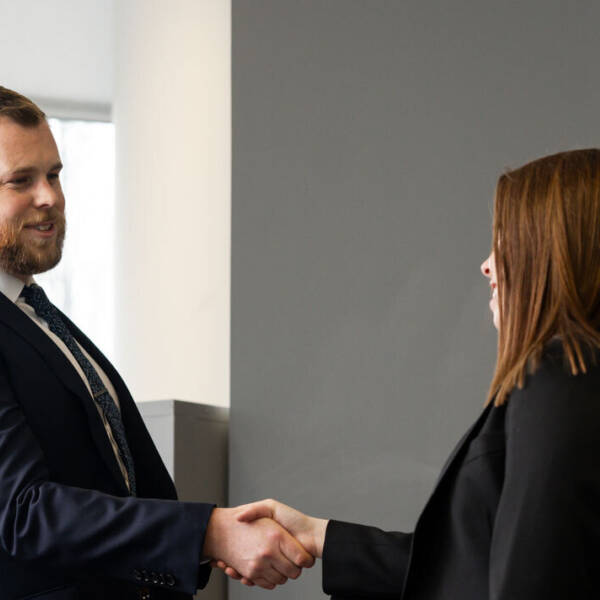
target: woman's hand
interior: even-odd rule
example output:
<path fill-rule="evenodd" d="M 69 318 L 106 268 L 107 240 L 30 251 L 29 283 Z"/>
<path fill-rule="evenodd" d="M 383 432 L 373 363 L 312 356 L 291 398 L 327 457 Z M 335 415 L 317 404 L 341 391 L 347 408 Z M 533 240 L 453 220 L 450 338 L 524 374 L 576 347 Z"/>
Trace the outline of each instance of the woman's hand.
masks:
<path fill-rule="evenodd" d="M 248 523 L 261 518 L 269 518 L 275 520 L 283 527 L 313 556 L 317 558 L 322 557 L 326 528 L 329 521 L 308 516 L 286 505 L 271 499 L 269 499 L 238 507 L 239 512 L 237 516 L 237 521 Z M 221 561 L 213 561 L 212 566 L 221 569 L 229 576 L 249 586 L 254 585 L 252 581 L 240 575 L 235 569 Z"/>
<path fill-rule="evenodd" d="M 254 519 L 240 519 L 239 516 L 246 513 L 246 506 L 232 508 L 215 508 L 212 513 L 206 533 L 203 550 L 203 555 L 211 558 L 215 561 L 220 561 L 232 569 L 231 576 L 242 574 L 249 580 L 266 589 L 271 589 L 286 582 L 288 578 L 295 579 L 300 575 L 303 567 L 311 567 L 314 563 L 314 557 L 305 550 L 294 537 L 279 524 L 270 519 L 258 517 Z"/>
<path fill-rule="evenodd" d="M 269 499 L 239 507 L 240 511 L 237 517 L 238 521 L 247 523 L 260 518 L 270 518 L 276 521 L 283 527 L 313 556 L 317 558 L 322 558 L 325 535 L 328 521 L 311 517 L 275 500 Z"/>

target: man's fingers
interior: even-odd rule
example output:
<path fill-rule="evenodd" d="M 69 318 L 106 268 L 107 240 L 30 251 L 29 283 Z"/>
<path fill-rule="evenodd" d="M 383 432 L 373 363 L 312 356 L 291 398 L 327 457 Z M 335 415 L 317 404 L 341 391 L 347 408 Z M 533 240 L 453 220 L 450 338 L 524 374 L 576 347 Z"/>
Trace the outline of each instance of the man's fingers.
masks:
<path fill-rule="evenodd" d="M 297 567 L 294 564 L 294 567 L 287 575 L 288 578 L 293 580 L 297 579 L 301 576 L 302 572 L 302 569 Z"/>
<path fill-rule="evenodd" d="M 282 554 L 273 558 L 273 568 L 277 570 L 279 573 L 287 578 L 293 579 L 297 579 L 301 573 L 301 569 L 289 560 L 285 555 Z"/>
<path fill-rule="evenodd" d="M 228 533 L 227 528 L 218 539 L 236 540 L 229 549 L 226 545 L 224 551 L 227 555 L 219 555 L 219 546 L 214 552 L 215 559 L 210 564 L 221 569 L 231 578 L 240 581 L 245 585 L 255 584 L 268 590 L 300 576 L 302 567 L 311 567 L 315 560 L 293 536 L 275 521 L 262 515 L 273 514 L 272 501 L 264 501 L 242 507 L 231 516 L 238 524 L 227 537 L 223 537 Z M 248 522 L 244 523 L 245 518 Z"/>
<path fill-rule="evenodd" d="M 298 563 L 311 565 L 314 561 L 310 555 L 303 548 L 289 533 L 284 530 L 280 530 L 278 537 L 278 550 L 273 557 L 271 563 L 274 569 L 288 578 L 297 579 L 301 573 L 301 568 Z"/>
<path fill-rule="evenodd" d="M 280 542 L 280 547 L 282 554 L 288 558 L 297 568 L 309 568 L 313 566 L 315 562 L 314 557 L 306 551 L 302 545 L 294 538 L 290 535 L 285 535 Z"/>
<path fill-rule="evenodd" d="M 258 578 L 253 582 L 257 585 L 265 589 L 271 590 L 275 588 L 276 586 L 265 579 L 261 578 Z"/>
<path fill-rule="evenodd" d="M 247 573 L 243 573 L 254 581 L 259 576 L 263 577 L 272 583 L 279 584 L 283 583 L 270 574 L 271 568 L 281 577 L 295 579 L 299 577 L 303 566 L 311 567 L 314 563 L 314 559 L 293 536 L 279 525 L 271 520 L 264 518 L 249 525 L 251 527 L 261 527 L 263 539 L 266 544 L 263 550 L 263 559 L 268 559 L 268 563 L 260 565 L 260 571 Z M 254 565 L 259 568 L 259 563 Z"/>
<path fill-rule="evenodd" d="M 260 585 L 258 582 L 261 580 L 267 581 L 274 586 L 279 585 L 283 585 L 288 579 L 281 571 L 278 562 L 276 558 L 273 560 L 271 565 L 261 568 L 259 572 L 249 574 L 249 578 L 256 583 Z"/>
<path fill-rule="evenodd" d="M 267 576 L 268 580 L 277 585 L 282 585 L 286 583 L 289 578 L 283 574 L 273 567 Z"/>

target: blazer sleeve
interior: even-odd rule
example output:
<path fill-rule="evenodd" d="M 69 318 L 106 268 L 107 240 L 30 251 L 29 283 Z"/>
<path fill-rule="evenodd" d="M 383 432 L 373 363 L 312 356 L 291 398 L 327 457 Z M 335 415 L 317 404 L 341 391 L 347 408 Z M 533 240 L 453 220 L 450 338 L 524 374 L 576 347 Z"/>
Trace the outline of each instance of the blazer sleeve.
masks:
<path fill-rule="evenodd" d="M 327 527 L 323 551 L 323 589 L 326 594 L 332 595 L 334 600 L 369 598 L 373 599 L 378 598 L 384 599 L 400 597 L 404 583 L 412 538 L 412 534 L 382 531 L 378 528 L 332 520 Z"/>
<path fill-rule="evenodd" d="M 25 561 L 41 560 L 47 566 L 71 572 L 124 580 L 137 583 L 144 579 L 146 585 L 193 594 L 208 581 L 208 569 L 199 567 L 206 529 L 214 505 L 163 500 L 113 496 L 93 490 L 73 487 L 51 481 L 43 453 L 12 391 L 4 363 L 0 359 L 0 549 L 15 559 Z"/>
<path fill-rule="evenodd" d="M 505 478 L 493 527 L 490 557 L 490 600 L 545 600 L 598 597 L 597 566 L 600 555 L 600 378 L 596 369 L 585 375 L 571 376 L 559 365 L 545 362 L 533 376 L 528 376 L 525 387 L 512 392 L 507 409 Z"/>

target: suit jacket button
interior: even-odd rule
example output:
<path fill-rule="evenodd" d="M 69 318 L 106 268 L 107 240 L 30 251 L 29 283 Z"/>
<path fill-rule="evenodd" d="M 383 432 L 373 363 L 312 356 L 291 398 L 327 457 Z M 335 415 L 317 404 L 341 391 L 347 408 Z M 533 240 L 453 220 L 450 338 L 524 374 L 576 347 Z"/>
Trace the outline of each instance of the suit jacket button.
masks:
<path fill-rule="evenodd" d="M 140 590 L 139 588 L 138 599 L 141 600 L 151 600 L 152 596 L 151 591 L 147 588 L 141 588 Z"/>
<path fill-rule="evenodd" d="M 175 578 L 172 574 L 168 573 L 165 576 L 165 581 L 167 586 L 172 587 L 175 585 Z"/>
<path fill-rule="evenodd" d="M 140 570 L 138 569 L 134 569 L 133 572 L 133 574 L 135 578 L 137 581 L 141 581 L 143 578 L 143 576 Z"/>

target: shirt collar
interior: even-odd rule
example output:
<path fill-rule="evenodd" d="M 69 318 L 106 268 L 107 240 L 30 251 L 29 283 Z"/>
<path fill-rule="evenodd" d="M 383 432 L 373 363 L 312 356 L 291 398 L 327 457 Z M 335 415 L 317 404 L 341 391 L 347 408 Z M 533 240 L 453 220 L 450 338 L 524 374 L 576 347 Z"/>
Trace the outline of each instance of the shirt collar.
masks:
<path fill-rule="evenodd" d="M 6 296 L 11 302 L 16 302 L 22 291 L 25 286 L 33 282 L 33 278 L 29 277 L 26 283 L 14 276 L 0 269 L 0 292 Z"/>

